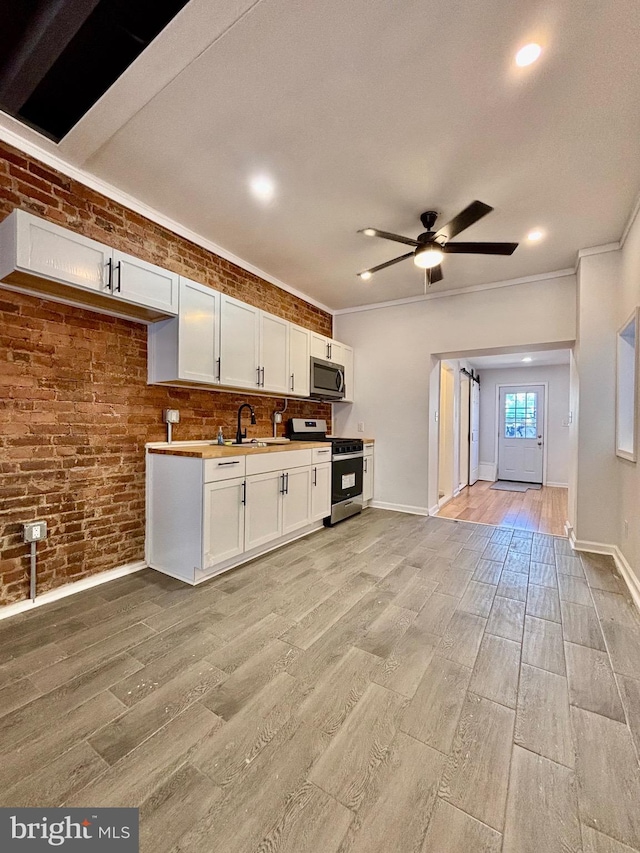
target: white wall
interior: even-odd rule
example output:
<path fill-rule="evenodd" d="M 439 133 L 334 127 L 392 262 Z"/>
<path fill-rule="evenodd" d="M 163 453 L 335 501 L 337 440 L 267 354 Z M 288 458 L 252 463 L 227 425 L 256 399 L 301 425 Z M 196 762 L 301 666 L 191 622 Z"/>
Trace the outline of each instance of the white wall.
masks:
<path fill-rule="evenodd" d="M 433 436 L 437 436 L 435 417 L 438 405 L 438 362 L 434 354 L 565 343 L 575 339 L 576 327 L 575 276 L 558 278 L 337 315 L 334 322 L 334 336 L 355 348 L 355 369 L 356 403 L 334 405 L 335 430 L 337 434 L 355 435 L 359 420 L 365 423 L 365 434 L 376 438 L 375 501 L 383 504 L 406 507 L 425 512 L 437 502 L 437 467 L 434 463 Z"/>
<path fill-rule="evenodd" d="M 565 365 L 484 370 L 480 370 L 480 464 L 489 468 L 495 476 L 496 459 L 495 444 L 497 431 L 496 418 L 496 390 L 498 385 L 519 385 L 548 383 L 547 414 L 548 433 L 546 437 L 547 469 L 546 482 L 551 485 L 568 486 L 569 468 L 569 441 L 568 414 L 570 406 L 569 399 L 569 364 Z"/>

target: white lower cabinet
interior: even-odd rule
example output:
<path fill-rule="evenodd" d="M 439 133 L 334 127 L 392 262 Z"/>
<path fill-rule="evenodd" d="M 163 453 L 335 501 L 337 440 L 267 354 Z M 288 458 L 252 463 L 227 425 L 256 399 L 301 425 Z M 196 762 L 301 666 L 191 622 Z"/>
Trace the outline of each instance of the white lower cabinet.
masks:
<path fill-rule="evenodd" d="M 331 462 L 322 463 L 314 465 L 312 469 L 311 494 L 311 521 L 318 521 L 323 519 L 331 514 Z"/>
<path fill-rule="evenodd" d="M 282 493 L 283 473 L 279 471 L 274 471 L 247 477 L 247 492 L 245 516 L 244 550 L 249 551 L 264 545 L 282 536 Z"/>
<path fill-rule="evenodd" d="M 242 554 L 245 549 L 245 508 L 244 499 L 246 484 L 243 477 L 217 482 L 204 483 L 203 542 L 203 559 L 205 566 L 212 566 Z"/>
<path fill-rule="evenodd" d="M 331 481 L 330 462 L 312 463 L 312 451 L 308 449 L 209 459 L 147 452 L 147 519 L 146 558 L 148 566 L 193 584 L 254 557 L 317 527 L 320 520 L 330 513 Z"/>
<path fill-rule="evenodd" d="M 367 503 L 373 499 L 374 471 L 374 467 L 373 444 L 364 444 L 363 472 L 363 503 Z"/>

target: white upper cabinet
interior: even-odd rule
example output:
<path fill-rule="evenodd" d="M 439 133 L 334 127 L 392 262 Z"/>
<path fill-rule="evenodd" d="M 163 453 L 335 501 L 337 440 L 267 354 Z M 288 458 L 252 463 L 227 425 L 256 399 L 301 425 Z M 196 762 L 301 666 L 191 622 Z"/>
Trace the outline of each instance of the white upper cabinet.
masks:
<path fill-rule="evenodd" d="M 167 383 L 184 382 L 214 385 L 219 383 L 220 294 L 213 289 L 180 276 L 179 285 L 179 301 L 180 309 L 178 317 L 156 323 L 150 326 L 148 332 L 148 383 Z"/>
<path fill-rule="evenodd" d="M 233 387 L 257 390 L 261 384 L 259 365 L 260 310 L 254 307 L 226 295 L 222 294 L 220 302 L 221 319 L 220 362 L 220 384 Z"/>
<path fill-rule="evenodd" d="M 260 311 L 260 351 L 259 358 L 260 384 L 263 389 L 285 395 L 289 392 L 290 383 L 289 364 L 289 330 L 290 324 L 285 319 Z"/>
<path fill-rule="evenodd" d="M 291 323 L 289 335 L 289 392 L 298 396 L 309 396 L 310 390 L 310 331 Z"/>
<path fill-rule="evenodd" d="M 178 314 L 178 275 L 115 250 L 111 247 L 21 210 L 14 210 L 0 225 L 0 279 L 7 287 L 110 314 L 145 321 L 154 321 Z"/>
<path fill-rule="evenodd" d="M 111 288 L 113 295 L 132 303 L 156 308 L 167 313 L 178 314 L 178 275 L 148 262 L 138 259 L 114 249 L 112 262 L 113 267 L 111 274 Z"/>
<path fill-rule="evenodd" d="M 353 402 L 354 398 L 354 353 L 352 348 L 343 344 L 337 344 L 340 348 L 338 363 L 344 364 L 345 386 L 345 394 L 343 398 L 345 402 Z M 334 353 L 336 344 L 334 341 Z"/>
<path fill-rule="evenodd" d="M 315 332 L 311 332 L 311 349 L 310 353 L 312 357 L 326 360 L 330 360 L 329 354 L 330 350 L 330 339 Z"/>

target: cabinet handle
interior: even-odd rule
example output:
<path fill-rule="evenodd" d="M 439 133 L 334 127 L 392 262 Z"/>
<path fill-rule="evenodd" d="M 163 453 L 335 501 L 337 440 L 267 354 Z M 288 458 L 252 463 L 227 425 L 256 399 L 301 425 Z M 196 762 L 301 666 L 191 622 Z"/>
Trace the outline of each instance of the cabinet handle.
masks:
<path fill-rule="evenodd" d="M 286 494 L 290 493 L 289 492 L 289 474 L 288 471 L 285 475 L 286 479 Z"/>
<path fill-rule="evenodd" d="M 283 496 L 285 493 L 285 487 L 284 482 L 285 484 L 285 474 L 281 472 L 281 485 L 280 492 Z"/>
<path fill-rule="evenodd" d="M 313 485 L 316 486 L 317 484 L 317 469 L 315 466 L 313 469 Z"/>
<path fill-rule="evenodd" d="M 367 473 L 368 471 L 368 461 L 366 457 L 364 460 L 364 472 Z"/>
<path fill-rule="evenodd" d="M 246 506 L 247 487 L 246 480 L 242 482 L 241 503 Z"/>
<path fill-rule="evenodd" d="M 115 270 L 117 270 L 118 274 L 118 280 L 117 287 L 115 287 L 115 292 L 120 292 L 121 290 L 121 262 L 118 262 L 115 266 Z"/>
<path fill-rule="evenodd" d="M 257 370 L 257 386 L 260 387 L 261 383 L 261 377 L 260 368 L 258 365 Z"/>
<path fill-rule="evenodd" d="M 329 449 L 325 450 L 324 450 L 320 449 L 322 450 L 317 450 L 317 453 L 318 455 L 321 454 L 329 453 L 330 451 Z"/>
<path fill-rule="evenodd" d="M 291 375 L 291 391 L 294 391 L 295 383 L 295 375 L 293 372 Z"/>
<path fill-rule="evenodd" d="M 219 356 L 217 359 L 217 381 L 221 381 L 221 359 Z"/>
<path fill-rule="evenodd" d="M 261 369 L 261 374 L 262 378 L 261 385 L 263 388 L 265 384 L 265 370 L 264 365 Z"/>
<path fill-rule="evenodd" d="M 218 467 L 228 466 L 238 464 L 240 464 L 239 460 L 236 460 L 232 461 L 220 463 L 220 462 L 217 463 Z"/>
<path fill-rule="evenodd" d="M 112 260 L 113 259 L 109 258 L 106 263 L 107 269 L 108 270 L 107 285 L 106 286 L 109 291 L 113 291 L 113 271 Z"/>

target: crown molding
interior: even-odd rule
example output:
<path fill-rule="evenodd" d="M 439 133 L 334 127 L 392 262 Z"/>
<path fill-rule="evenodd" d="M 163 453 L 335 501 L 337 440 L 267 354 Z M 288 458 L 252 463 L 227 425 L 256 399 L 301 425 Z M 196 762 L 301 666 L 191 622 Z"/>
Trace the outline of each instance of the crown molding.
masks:
<path fill-rule="evenodd" d="M 10 127 L 11 124 L 20 125 L 17 121 L 3 114 L 0 118 L 0 139 L 5 142 L 95 191 L 128 208 L 185 239 L 198 245 L 254 275 L 297 297 L 331 315 L 335 310 L 248 262 L 226 249 L 211 241 L 114 186 L 102 180 L 46 149 L 31 139 L 25 139 L 23 135 Z M 30 138 L 37 134 L 32 130 L 27 128 Z"/>
<path fill-rule="evenodd" d="M 640 213 L 640 193 L 639 193 L 626 224 L 619 242 L 620 248 L 624 246 L 629 233 L 636 219 Z"/>
<path fill-rule="evenodd" d="M 400 305 L 417 303 L 469 293 L 485 291 L 529 283 L 573 276 L 575 272 L 575 268 L 568 268 L 547 273 L 528 276 L 501 281 L 488 283 L 434 293 L 421 295 L 382 302 L 367 304 L 341 309 L 334 309 L 334 316 L 393 307 Z"/>
<path fill-rule="evenodd" d="M 588 247 L 578 250 L 577 257 L 576 270 L 582 258 L 600 254 L 618 251 L 621 247 L 621 242 L 611 242 L 613 243 L 603 244 L 598 246 Z"/>

